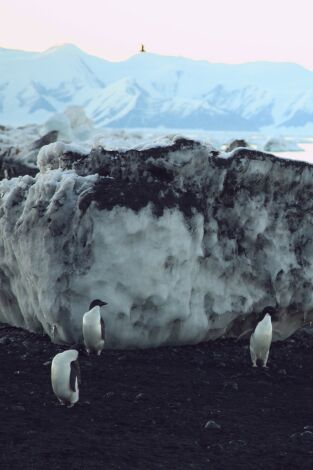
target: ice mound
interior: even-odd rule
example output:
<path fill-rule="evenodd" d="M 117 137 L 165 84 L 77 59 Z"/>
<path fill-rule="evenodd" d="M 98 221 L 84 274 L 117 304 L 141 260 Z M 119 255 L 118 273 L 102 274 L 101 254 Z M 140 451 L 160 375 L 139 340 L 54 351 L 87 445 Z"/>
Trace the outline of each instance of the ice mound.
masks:
<path fill-rule="evenodd" d="M 302 150 L 300 146 L 293 140 L 280 136 L 275 136 L 267 139 L 265 143 L 263 149 L 267 152 L 279 152 L 296 151 L 300 151 Z"/>
<path fill-rule="evenodd" d="M 92 121 L 86 116 L 84 109 L 80 106 L 70 106 L 65 109 L 63 113 L 56 113 L 49 118 L 45 123 L 43 127 L 43 132 L 46 133 L 53 131 L 58 131 L 59 139 L 66 142 L 70 142 L 78 140 L 81 141 L 86 141 L 91 136 L 93 127 Z"/>
<path fill-rule="evenodd" d="M 38 156 L 39 172 L 35 177 L 27 176 L 0 181 L 0 320 L 35 331 L 55 332 L 54 341 L 80 341 L 82 316 L 93 299 L 99 298 L 109 303 L 103 311 L 108 339 L 107 347 L 142 347 L 197 342 L 218 337 L 225 334 L 237 336 L 255 324 L 265 306 L 277 306 L 277 316 L 273 318 L 274 338 L 285 338 L 312 315 L 313 303 L 313 227 L 311 222 L 313 185 L 313 167 L 305 163 L 286 160 L 248 149 L 235 150 L 224 158 L 211 148 L 191 140 L 173 137 L 163 145 L 131 149 L 127 151 L 108 150 L 100 146 L 88 150 L 84 147 L 55 143 L 41 149 Z"/>
<path fill-rule="evenodd" d="M 94 129 L 91 120 L 87 118 L 83 108 L 76 106 L 72 106 L 65 109 L 64 113 L 59 113 L 54 115 L 44 124 L 40 126 L 36 125 L 30 125 L 18 128 L 0 126 L 0 179 L 26 175 L 35 176 L 38 170 L 36 162 L 40 149 L 45 146 L 57 142 L 61 145 L 70 143 L 75 146 L 73 142 L 78 142 L 90 150 L 94 136 Z"/>
<path fill-rule="evenodd" d="M 34 176 L 37 173 L 36 160 L 38 152 L 35 148 L 39 141 L 40 135 L 38 126 L 34 125 L 30 125 L 19 128 L 15 128 L 3 126 L 0 126 L 0 180 L 4 178 L 10 178 L 16 176 L 29 174 Z"/>
<path fill-rule="evenodd" d="M 70 106 L 65 109 L 64 113 L 67 117 L 69 121 L 71 129 L 72 129 L 76 139 L 82 140 L 86 140 L 88 138 L 93 127 L 93 123 L 91 119 L 88 118 L 83 107 L 79 106 Z"/>

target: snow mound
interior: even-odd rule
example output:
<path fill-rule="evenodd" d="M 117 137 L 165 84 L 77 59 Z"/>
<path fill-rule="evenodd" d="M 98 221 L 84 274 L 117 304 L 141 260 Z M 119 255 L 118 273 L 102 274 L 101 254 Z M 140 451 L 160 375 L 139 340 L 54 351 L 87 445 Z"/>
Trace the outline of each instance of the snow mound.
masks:
<path fill-rule="evenodd" d="M 84 109 L 80 106 L 71 106 L 66 108 L 63 113 L 55 113 L 46 121 L 43 127 L 43 132 L 47 133 L 51 131 L 58 131 L 59 139 L 67 142 L 71 142 L 74 140 L 85 141 L 91 137 L 93 129 L 92 121 L 86 115 Z"/>
<path fill-rule="evenodd" d="M 36 160 L 39 148 L 47 142 L 45 141 L 41 141 L 40 128 L 34 125 L 31 125 L 20 128 L 15 128 L 0 126 L 0 179 L 5 178 L 9 178 L 21 175 L 35 175 L 37 171 Z"/>
<path fill-rule="evenodd" d="M 37 159 L 37 165 L 40 171 L 43 172 L 53 169 L 59 168 L 60 156 L 73 153 L 82 157 L 90 153 L 90 147 L 77 144 L 67 144 L 63 142 L 56 142 L 45 146 L 41 148 L 38 154 Z"/>
<path fill-rule="evenodd" d="M 60 152 L 71 151 L 86 153 L 86 147 L 90 152 L 94 135 L 94 130 L 91 121 L 87 118 L 83 109 L 78 106 L 67 107 L 64 113 L 55 114 L 42 126 L 34 125 L 30 125 L 18 128 L 14 128 L 5 126 L 0 126 L 0 179 L 5 178 L 11 178 L 17 176 L 29 175 L 36 176 L 38 161 L 41 165 L 44 153 L 51 152 L 52 148 L 56 149 Z M 39 156 L 40 149 L 49 144 L 53 144 L 57 143 L 55 147 L 52 146 Z M 72 148 L 65 146 L 74 141 L 80 143 L 81 148 L 76 144 L 72 144 Z"/>
<path fill-rule="evenodd" d="M 274 306 L 278 312 L 273 320 L 274 338 L 285 338 L 313 314 L 313 237 L 311 219 L 313 200 L 313 167 L 305 163 L 276 158 L 269 154 L 241 148 L 222 158 L 209 147 L 188 139 L 173 138 L 169 145 L 122 151 L 104 149 L 100 145 L 89 150 L 58 142 L 42 148 L 37 159 L 41 170 L 35 177 L 27 176 L 0 181 L 0 276 L 1 282 L 0 305 L 0 320 L 35 331 L 46 331 L 56 341 L 81 341 L 83 315 L 92 300 L 98 298 L 108 302 L 102 313 L 106 324 L 107 339 L 106 347 L 143 347 L 197 342 L 218 337 L 225 334 L 238 336 L 256 323 L 266 306 Z"/>
<path fill-rule="evenodd" d="M 281 136 L 276 136 L 274 137 L 270 137 L 264 144 L 264 148 L 263 146 L 264 151 L 269 152 L 277 152 L 296 151 L 300 151 L 302 150 L 300 146 L 293 140 L 287 139 Z"/>

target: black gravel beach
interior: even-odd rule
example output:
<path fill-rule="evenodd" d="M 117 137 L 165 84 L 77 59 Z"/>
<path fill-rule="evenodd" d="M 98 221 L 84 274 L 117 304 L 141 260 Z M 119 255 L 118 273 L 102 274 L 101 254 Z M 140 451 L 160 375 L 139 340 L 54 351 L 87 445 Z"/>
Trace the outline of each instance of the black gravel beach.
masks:
<path fill-rule="evenodd" d="M 248 342 L 226 339 L 190 346 L 140 350 L 104 350 L 101 356 L 88 356 L 81 348 L 79 357 L 82 379 L 79 402 L 71 409 L 61 406 L 52 391 L 50 380 L 50 367 L 53 356 L 67 347 L 52 344 L 48 338 L 3 325 L 0 329 L 0 419 L 1 470 L 14 469 L 35 470 L 45 468 L 54 470 L 131 469 L 151 470 L 156 469 L 267 469 L 313 469 L 313 336 L 310 330 L 301 330 L 287 340 L 272 345 L 267 369 L 251 367 Z"/>

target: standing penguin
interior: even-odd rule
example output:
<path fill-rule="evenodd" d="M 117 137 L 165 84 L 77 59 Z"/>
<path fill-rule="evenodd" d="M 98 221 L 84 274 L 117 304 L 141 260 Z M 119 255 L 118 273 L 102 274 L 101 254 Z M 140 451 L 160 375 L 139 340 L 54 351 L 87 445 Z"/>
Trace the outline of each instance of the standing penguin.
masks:
<path fill-rule="evenodd" d="M 256 327 L 250 338 L 250 351 L 253 367 L 257 367 L 257 362 L 260 361 L 263 367 L 266 367 L 267 362 L 272 339 L 272 325 L 270 313 L 266 313 L 262 321 L 259 322 Z"/>
<path fill-rule="evenodd" d="M 80 370 L 78 360 L 78 350 L 71 349 L 60 353 L 59 353 L 53 358 L 51 366 L 51 380 L 53 391 L 61 403 L 71 407 L 79 400 Z"/>
<path fill-rule="evenodd" d="M 101 316 L 100 307 L 107 304 L 107 303 L 97 299 L 92 301 L 89 307 L 89 311 L 84 314 L 83 319 L 83 333 L 84 341 L 87 353 L 96 352 L 99 356 L 104 348 L 105 334 L 105 327 L 104 322 Z"/>

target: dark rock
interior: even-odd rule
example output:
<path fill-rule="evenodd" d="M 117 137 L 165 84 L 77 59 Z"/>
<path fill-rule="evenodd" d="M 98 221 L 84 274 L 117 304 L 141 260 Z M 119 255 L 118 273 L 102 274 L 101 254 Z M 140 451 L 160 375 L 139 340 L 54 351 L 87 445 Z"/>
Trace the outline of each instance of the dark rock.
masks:
<path fill-rule="evenodd" d="M 239 387 L 237 382 L 226 382 L 224 385 L 224 389 L 229 388 L 227 389 L 231 389 L 237 391 L 239 390 Z"/>
<path fill-rule="evenodd" d="M 304 431 L 295 433 L 290 436 L 290 438 L 294 441 L 309 442 L 313 442 L 313 432 L 308 430 Z"/>
<path fill-rule="evenodd" d="M 24 406 L 20 405 L 11 405 L 10 409 L 13 411 L 25 412 L 26 410 Z"/>
<path fill-rule="evenodd" d="M 52 130 L 40 138 L 33 142 L 32 147 L 34 150 L 38 149 L 38 150 L 45 145 L 47 145 L 51 143 L 56 142 L 58 137 L 58 131 L 56 130 Z"/>
<path fill-rule="evenodd" d="M 208 448 L 207 449 L 211 451 L 215 454 L 219 455 L 223 453 L 224 453 L 224 448 L 222 444 L 216 443 L 218 444 L 214 444 L 206 447 Z"/>
<path fill-rule="evenodd" d="M 8 336 L 4 336 L 0 338 L 0 344 L 3 345 L 7 345 L 11 343 L 11 341 L 9 337 Z"/>
<path fill-rule="evenodd" d="M 213 420 L 209 420 L 209 422 L 208 420 L 204 427 L 206 429 L 210 429 L 219 430 L 221 429 L 221 425 L 220 425 L 214 421 Z"/>
<path fill-rule="evenodd" d="M 236 139 L 229 143 L 225 150 L 226 152 L 230 152 L 236 148 L 245 147 L 243 148 L 249 147 L 249 144 L 243 139 Z"/>
<path fill-rule="evenodd" d="M 243 440 L 230 440 L 228 443 L 228 445 L 234 449 L 238 450 L 239 449 L 247 446 L 247 442 Z"/>

